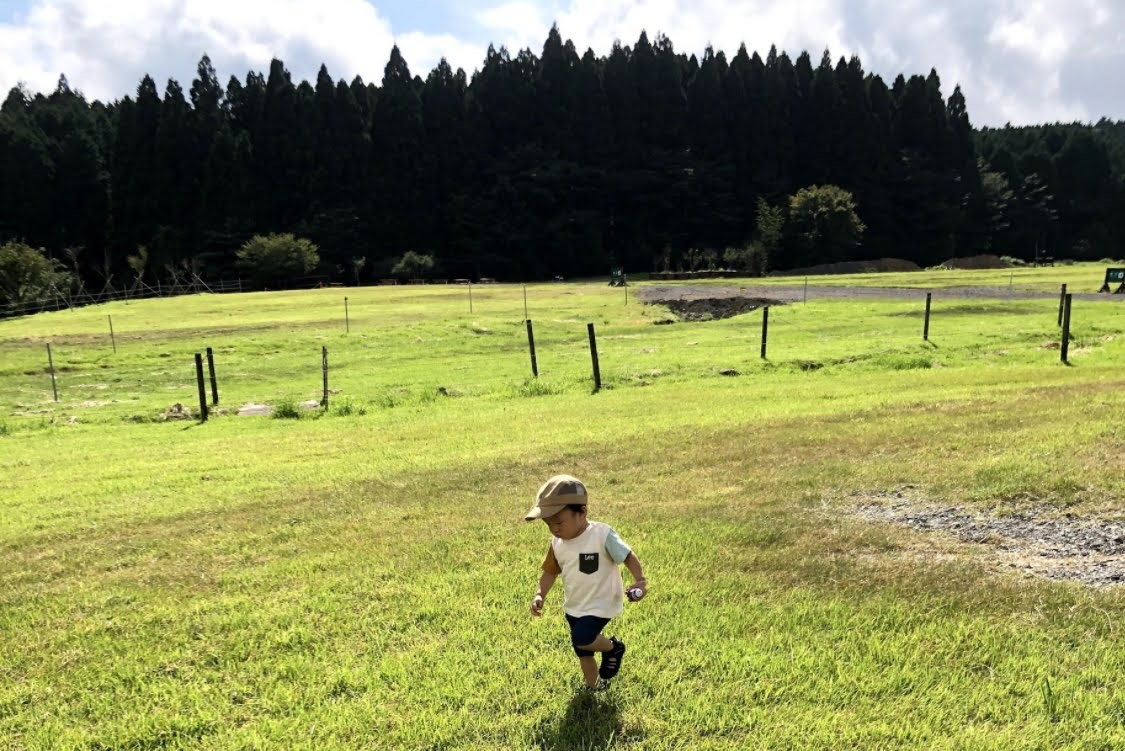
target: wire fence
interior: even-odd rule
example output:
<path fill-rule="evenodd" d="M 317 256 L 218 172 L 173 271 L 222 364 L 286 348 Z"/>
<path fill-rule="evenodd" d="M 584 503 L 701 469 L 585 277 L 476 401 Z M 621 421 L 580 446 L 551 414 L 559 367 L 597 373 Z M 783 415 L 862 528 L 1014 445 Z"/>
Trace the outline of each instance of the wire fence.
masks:
<path fill-rule="evenodd" d="M 198 278 L 189 282 L 181 280 L 169 285 L 159 284 L 155 287 L 139 283 L 127 289 L 119 290 L 108 286 L 96 292 L 81 287 L 78 291 L 51 289 L 49 294 L 35 300 L 22 303 L 0 305 L 0 319 L 31 315 L 43 312 L 78 308 L 120 300 L 135 300 L 205 293 L 215 294 L 243 292 L 242 280 L 206 282 Z"/>
<path fill-rule="evenodd" d="M 931 308 L 923 300 L 876 301 L 839 315 L 830 303 L 773 305 L 730 318 L 657 325 L 668 318 L 656 309 L 624 319 L 606 301 L 597 311 L 545 310 L 533 301 L 530 311 L 511 288 L 477 293 L 459 319 L 441 312 L 387 321 L 388 310 L 330 300 L 341 308 L 338 320 L 272 325 L 261 331 L 252 326 L 184 332 L 156 337 L 107 324 L 105 335 L 85 334 L 3 344 L 4 363 L 0 365 L 0 408 L 15 418 L 56 418 L 60 410 L 76 421 L 100 413 L 140 422 L 179 416 L 198 419 L 203 411 L 260 414 L 285 405 L 337 409 L 372 409 L 418 406 L 445 399 L 549 395 L 566 391 L 643 386 L 665 379 L 749 375 L 781 369 L 812 371 L 841 366 L 905 369 L 926 369 L 945 356 L 991 363 L 1017 349 L 1023 358 L 1039 362 L 1066 362 L 1077 325 L 1079 346 L 1097 346 L 1125 333 L 1125 316 L 1100 316 L 1097 324 L 1055 315 L 1054 303 L 1044 300 L 939 299 Z M 193 358 L 207 352 L 202 384 Z"/>

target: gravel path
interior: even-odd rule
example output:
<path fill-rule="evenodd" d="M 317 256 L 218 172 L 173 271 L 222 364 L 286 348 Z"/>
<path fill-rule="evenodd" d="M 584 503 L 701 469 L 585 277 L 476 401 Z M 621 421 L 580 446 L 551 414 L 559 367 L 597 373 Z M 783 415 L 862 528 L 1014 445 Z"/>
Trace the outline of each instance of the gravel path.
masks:
<path fill-rule="evenodd" d="M 883 493 L 860 496 L 854 513 L 870 521 L 897 523 L 918 531 L 947 533 L 962 541 L 992 548 L 1002 566 L 1053 579 L 1078 581 L 1091 586 L 1125 585 L 1125 526 L 1108 520 L 1079 516 L 1071 513 L 1059 514 L 1048 508 L 1006 516 L 992 516 L 959 506 L 934 506 L 912 498 L 908 490 L 900 489 Z"/>

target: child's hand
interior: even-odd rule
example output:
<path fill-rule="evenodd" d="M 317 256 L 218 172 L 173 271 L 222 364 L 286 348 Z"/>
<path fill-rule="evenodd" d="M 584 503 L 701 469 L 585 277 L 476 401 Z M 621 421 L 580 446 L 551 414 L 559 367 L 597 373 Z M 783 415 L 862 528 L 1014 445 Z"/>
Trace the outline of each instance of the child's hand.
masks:
<path fill-rule="evenodd" d="M 530 611 L 533 616 L 537 617 L 541 617 L 544 604 L 544 598 L 540 595 L 536 595 L 533 599 L 530 607 Z"/>
<path fill-rule="evenodd" d="M 647 583 L 643 580 L 639 580 L 629 587 L 626 593 L 629 600 L 633 602 L 636 602 L 644 598 L 647 593 Z"/>

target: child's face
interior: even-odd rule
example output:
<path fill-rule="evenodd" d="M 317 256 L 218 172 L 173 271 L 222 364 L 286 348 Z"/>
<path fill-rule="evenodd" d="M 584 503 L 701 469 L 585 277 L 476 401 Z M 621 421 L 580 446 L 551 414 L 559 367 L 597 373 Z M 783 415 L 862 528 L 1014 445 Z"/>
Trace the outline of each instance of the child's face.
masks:
<path fill-rule="evenodd" d="M 543 519 L 554 536 L 564 540 L 568 540 L 578 536 L 586 528 L 586 513 L 575 512 L 567 507 L 552 516 Z"/>

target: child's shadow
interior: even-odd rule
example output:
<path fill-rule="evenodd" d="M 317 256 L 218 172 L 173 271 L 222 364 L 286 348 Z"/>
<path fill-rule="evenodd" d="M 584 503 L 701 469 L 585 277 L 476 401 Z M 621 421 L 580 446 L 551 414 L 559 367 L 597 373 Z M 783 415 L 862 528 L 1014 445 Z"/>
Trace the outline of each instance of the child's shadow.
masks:
<path fill-rule="evenodd" d="M 614 747 L 621 734 L 620 705 L 618 699 L 605 694 L 578 693 L 570 700 L 565 715 L 555 723 L 545 722 L 537 730 L 535 740 L 538 748 L 544 751 L 603 751 Z"/>

